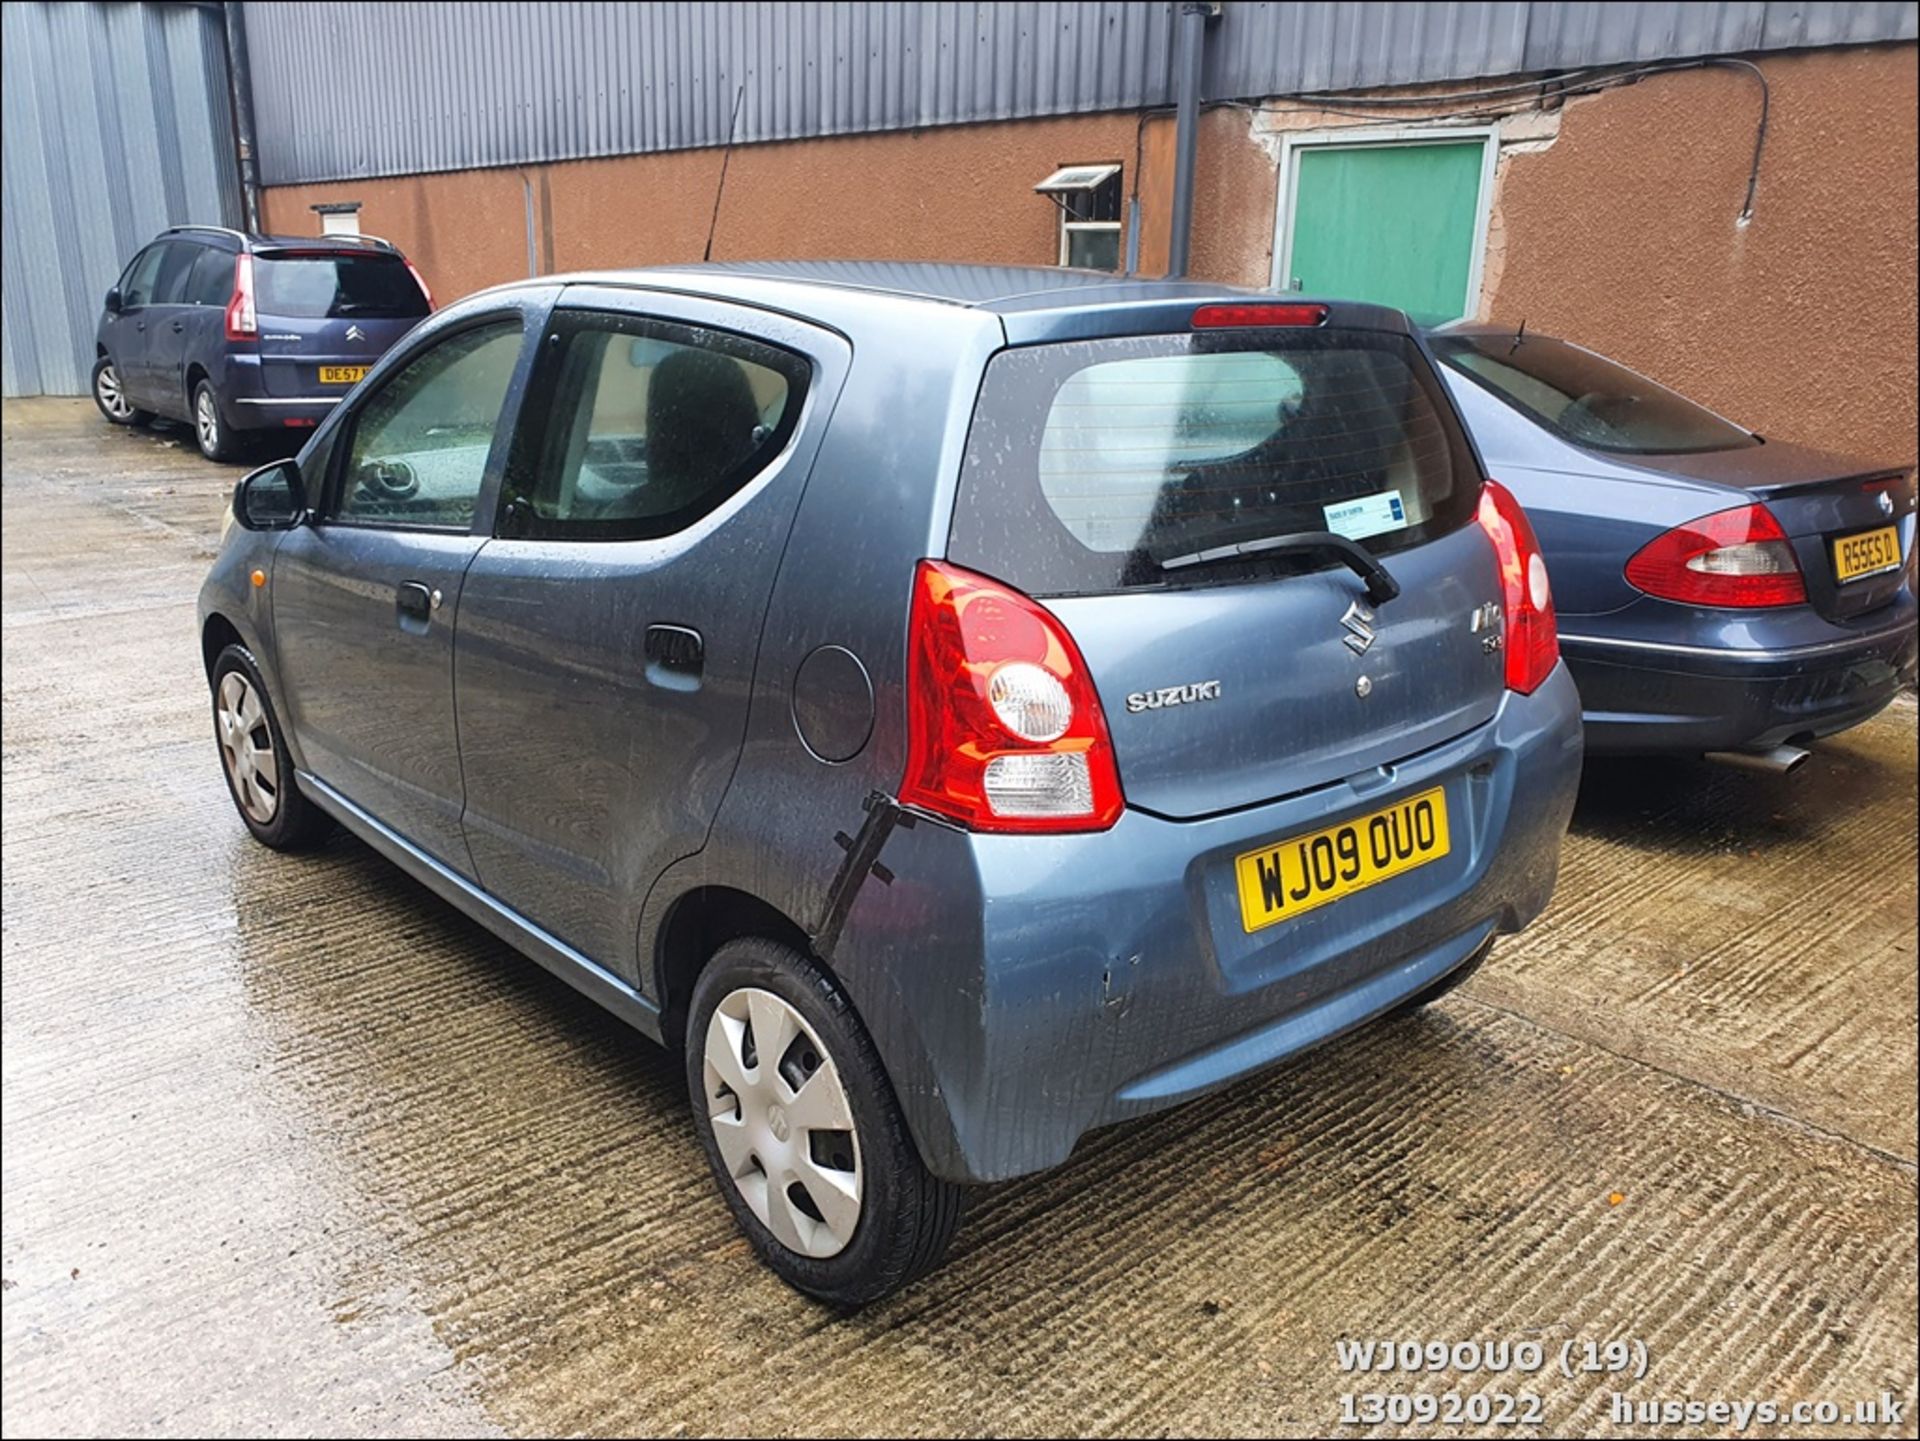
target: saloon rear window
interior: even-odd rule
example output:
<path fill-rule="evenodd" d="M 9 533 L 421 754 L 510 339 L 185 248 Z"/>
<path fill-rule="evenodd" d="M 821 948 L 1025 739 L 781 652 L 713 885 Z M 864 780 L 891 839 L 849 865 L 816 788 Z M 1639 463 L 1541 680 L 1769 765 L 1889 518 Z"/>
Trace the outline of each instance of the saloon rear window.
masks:
<path fill-rule="evenodd" d="M 295 318 L 418 318 L 429 314 L 428 301 L 402 259 L 390 254 L 320 253 L 256 258 L 255 271 L 260 313 Z"/>
<path fill-rule="evenodd" d="M 1581 447 L 1614 453 L 1666 454 L 1731 450 L 1760 444 L 1754 436 L 1646 377 L 1584 349 L 1547 336 L 1479 335 L 1432 337 L 1435 356 L 1561 438 Z"/>
<path fill-rule="evenodd" d="M 1088 593 L 1143 586 L 1208 584 L 1271 574 L 1275 564 L 1319 569 L 1328 559 L 1314 554 L 1168 568 L 1164 563 L 1207 550 L 1275 537 L 1333 530 L 1382 555 L 1415 545 L 1466 522 L 1477 502 L 1481 475 L 1436 376 L 1409 337 L 1379 331 L 1313 331 L 1279 336 L 1276 332 L 1138 337 L 1003 350 L 988 366 L 970 432 L 948 558 L 1039 595 Z"/>

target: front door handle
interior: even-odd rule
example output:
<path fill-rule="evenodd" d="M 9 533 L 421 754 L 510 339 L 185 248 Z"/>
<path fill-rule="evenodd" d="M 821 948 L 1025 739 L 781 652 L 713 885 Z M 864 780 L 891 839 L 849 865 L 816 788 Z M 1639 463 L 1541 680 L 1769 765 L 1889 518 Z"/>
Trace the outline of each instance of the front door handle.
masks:
<path fill-rule="evenodd" d="M 420 633 L 429 625 L 432 611 L 440 602 L 440 593 L 417 581 L 408 581 L 400 583 L 396 590 L 396 610 L 398 622 L 402 629 Z"/>

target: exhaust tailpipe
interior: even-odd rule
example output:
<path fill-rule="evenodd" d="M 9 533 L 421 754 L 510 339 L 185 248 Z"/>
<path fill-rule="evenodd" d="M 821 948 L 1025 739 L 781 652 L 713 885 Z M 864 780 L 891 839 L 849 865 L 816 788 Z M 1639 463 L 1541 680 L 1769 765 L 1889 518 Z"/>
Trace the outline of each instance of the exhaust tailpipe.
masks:
<path fill-rule="evenodd" d="M 1706 752 L 1705 759 L 1718 763 L 1778 775 L 1790 774 L 1811 759 L 1811 751 L 1791 745 L 1778 745 L 1762 749 Z"/>

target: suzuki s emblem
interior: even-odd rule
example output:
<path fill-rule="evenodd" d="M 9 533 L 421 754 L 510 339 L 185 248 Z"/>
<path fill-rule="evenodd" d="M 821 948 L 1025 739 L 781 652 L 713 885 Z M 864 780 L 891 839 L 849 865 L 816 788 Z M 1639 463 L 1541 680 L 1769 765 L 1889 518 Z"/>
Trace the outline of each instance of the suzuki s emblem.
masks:
<path fill-rule="evenodd" d="M 1893 516 L 1895 509 L 1895 504 L 1890 493 L 1882 490 L 1877 497 L 1879 507 L 1884 516 Z"/>
<path fill-rule="evenodd" d="M 363 341 L 367 338 L 364 332 L 356 325 L 350 325 L 345 333 L 347 340 L 359 341 Z"/>
<path fill-rule="evenodd" d="M 1343 643 L 1356 655 L 1364 655 L 1374 642 L 1375 636 L 1374 624 L 1375 614 L 1356 599 L 1349 606 L 1341 619 L 1341 624 L 1348 633 L 1343 639 Z"/>

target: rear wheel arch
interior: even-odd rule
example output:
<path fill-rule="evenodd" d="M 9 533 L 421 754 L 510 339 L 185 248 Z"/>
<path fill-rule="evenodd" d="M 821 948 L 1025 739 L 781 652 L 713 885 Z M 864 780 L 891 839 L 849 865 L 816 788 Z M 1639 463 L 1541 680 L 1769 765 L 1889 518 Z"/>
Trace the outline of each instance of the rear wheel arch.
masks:
<path fill-rule="evenodd" d="M 185 375 L 184 406 L 186 413 L 191 417 L 194 398 L 197 387 L 202 380 L 210 380 L 210 374 L 203 365 L 195 361 L 187 370 Z"/>
<path fill-rule="evenodd" d="M 831 967 L 813 954 L 810 940 L 803 928 L 775 906 L 745 891 L 722 884 L 693 887 L 673 901 L 658 929 L 653 947 L 655 991 L 661 1006 L 662 1039 L 669 1048 L 678 1050 L 684 1043 L 689 1004 L 701 971 L 724 944 L 747 936 L 768 939 L 794 948 L 831 973 Z"/>

